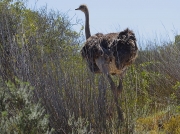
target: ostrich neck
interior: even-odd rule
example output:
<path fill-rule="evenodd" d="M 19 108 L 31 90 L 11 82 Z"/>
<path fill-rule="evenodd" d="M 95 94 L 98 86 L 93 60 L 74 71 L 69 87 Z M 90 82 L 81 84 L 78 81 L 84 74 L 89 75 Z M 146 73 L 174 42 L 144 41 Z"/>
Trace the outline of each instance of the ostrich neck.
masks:
<path fill-rule="evenodd" d="M 89 25 L 89 14 L 88 9 L 85 13 L 85 20 L 86 18 L 85 23 L 85 29 L 86 41 L 91 35 Z"/>

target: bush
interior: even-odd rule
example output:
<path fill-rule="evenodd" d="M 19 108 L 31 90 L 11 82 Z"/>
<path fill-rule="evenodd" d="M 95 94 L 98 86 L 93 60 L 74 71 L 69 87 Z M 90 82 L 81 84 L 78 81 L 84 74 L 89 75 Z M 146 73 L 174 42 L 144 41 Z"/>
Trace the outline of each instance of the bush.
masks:
<path fill-rule="evenodd" d="M 39 102 L 35 104 L 33 97 L 33 88 L 27 83 L 18 82 L 18 88 L 12 83 L 8 82 L 3 89 L 1 84 L 0 94 L 1 96 L 0 105 L 0 114 L 1 112 L 0 119 L 0 130 L 2 134 L 9 133 L 30 134 L 49 134 L 53 132 L 53 129 L 49 128 L 49 117 L 46 113 L 44 108 L 43 108 Z"/>
<path fill-rule="evenodd" d="M 179 134 L 180 132 L 180 115 L 175 115 L 177 116 L 172 116 L 171 119 L 164 123 L 164 127 L 165 131 L 171 134 Z"/>

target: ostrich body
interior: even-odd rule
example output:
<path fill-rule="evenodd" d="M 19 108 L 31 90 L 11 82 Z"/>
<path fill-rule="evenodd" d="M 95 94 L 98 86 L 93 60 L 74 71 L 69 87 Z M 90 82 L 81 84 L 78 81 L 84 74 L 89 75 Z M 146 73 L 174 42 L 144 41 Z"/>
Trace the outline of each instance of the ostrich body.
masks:
<path fill-rule="evenodd" d="M 128 28 L 121 32 L 117 33 L 110 33 L 106 34 L 98 33 L 92 36 L 91 36 L 90 32 L 89 23 L 89 13 L 88 9 L 86 5 L 81 5 L 75 10 L 80 10 L 84 12 L 86 17 L 85 28 L 86 40 L 85 44 L 82 49 L 81 52 L 82 57 L 86 60 L 89 68 L 93 73 L 103 73 L 107 78 L 111 86 L 111 89 L 113 93 L 118 112 L 119 119 L 122 121 L 123 119 L 122 112 L 119 106 L 118 105 L 118 95 L 122 90 L 123 86 L 122 85 L 122 76 L 124 71 L 126 70 L 127 66 L 131 65 L 135 60 L 136 59 L 138 50 L 136 42 L 135 34 L 130 30 Z M 119 77 L 119 85 L 116 87 L 111 77 L 111 75 L 118 75 Z"/>

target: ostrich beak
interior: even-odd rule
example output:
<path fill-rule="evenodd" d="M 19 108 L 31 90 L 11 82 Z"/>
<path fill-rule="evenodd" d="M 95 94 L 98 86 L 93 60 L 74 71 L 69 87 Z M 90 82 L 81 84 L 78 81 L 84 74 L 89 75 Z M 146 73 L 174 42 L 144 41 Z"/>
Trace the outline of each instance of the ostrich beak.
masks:
<path fill-rule="evenodd" d="M 79 10 L 79 8 L 78 8 L 74 10 Z"/>

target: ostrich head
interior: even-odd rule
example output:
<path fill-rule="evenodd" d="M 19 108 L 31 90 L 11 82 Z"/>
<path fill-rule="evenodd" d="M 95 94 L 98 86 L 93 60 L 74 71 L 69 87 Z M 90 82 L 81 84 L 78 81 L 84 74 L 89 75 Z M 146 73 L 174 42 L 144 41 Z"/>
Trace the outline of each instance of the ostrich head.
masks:
<path fill-rule="evenodd" d="M 80 10 L 85 13 L 86 11 L 87 13 L 87 9 L 88 9 L 86 5 L 82 4 L 84 5 L 80 5 L 79 8 L 75 9 L 76 10 Z"/>

